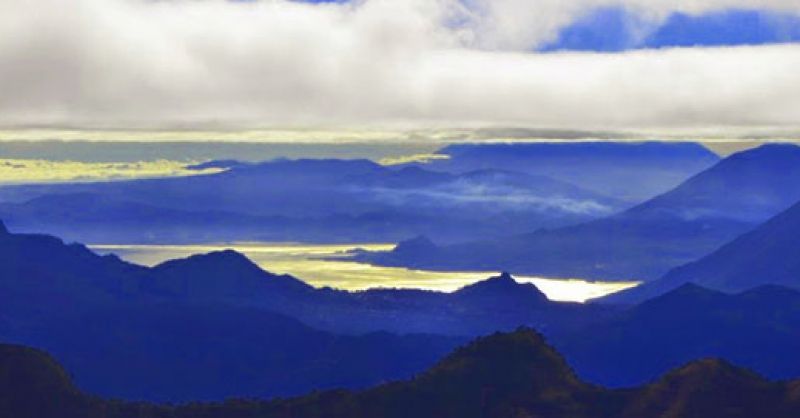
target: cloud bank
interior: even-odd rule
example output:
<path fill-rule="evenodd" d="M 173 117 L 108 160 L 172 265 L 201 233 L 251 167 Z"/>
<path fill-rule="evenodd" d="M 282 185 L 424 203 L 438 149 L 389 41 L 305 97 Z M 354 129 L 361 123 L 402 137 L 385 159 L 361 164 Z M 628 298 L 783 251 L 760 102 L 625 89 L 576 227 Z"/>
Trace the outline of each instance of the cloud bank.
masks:
<path fill-rule="evenodd" d="M 643 0 L 365 0 L 356 2 L 311 4 L 281 0 L 241 2 L 219 1 L 73 0 L 0 0 L 0 128 L 47 127 L 158 129 L 210 127 L 232 129 L 311 126 L 408 126 L 413 127 L 512 126 L 563 129 L 679 129 L 796 128 L 800 115 L 800 44 L 740 47 L 649 50 L 618 53 L 537 53 L 532 50 L 556 38 L 559 30 L 597 7 L 626 7 L 642 22 L 659 22 L 674 12 L 697 14 L 732 8 L 753 8 L 800 14 L 797 0 L 699 0 L 686 2 Z"/>

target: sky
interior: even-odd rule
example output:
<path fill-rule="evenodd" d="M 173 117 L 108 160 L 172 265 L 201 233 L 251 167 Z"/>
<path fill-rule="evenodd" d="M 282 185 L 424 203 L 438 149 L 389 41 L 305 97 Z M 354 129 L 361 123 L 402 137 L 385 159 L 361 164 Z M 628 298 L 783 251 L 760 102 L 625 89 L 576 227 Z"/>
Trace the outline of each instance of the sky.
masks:
<path fill-rule="evenodd" d="M 628 135 L 635 137 L 800 138 L 800 0 L 359 0 L 337 2 L 185 0 L 0 0 L 0 139 L 17 139 L 35 132 L 80 132 L 165 132 L 358 131 L 380 138 L 382 130 L 420 132 L 433 138 L 443 132 L 497 132 L 556 137 L 568 130 L 582 137 Z"/>

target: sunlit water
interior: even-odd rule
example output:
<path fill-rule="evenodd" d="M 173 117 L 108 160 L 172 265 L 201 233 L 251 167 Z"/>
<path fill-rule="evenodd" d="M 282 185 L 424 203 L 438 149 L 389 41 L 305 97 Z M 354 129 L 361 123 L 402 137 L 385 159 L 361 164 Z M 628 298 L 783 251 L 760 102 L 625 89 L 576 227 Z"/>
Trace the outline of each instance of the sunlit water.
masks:
<path fill-rule="evenodd" d="M 114 253 L 126 260 L 139 264 L 152 266 L 170 259 L 183 258 L 193 254 L 232 249 L 244 254 L 265 270 L 275 273 L 292 275 L 316 287 L 326 286 L 348 290 L 359 290 L 382 287 L 401 288 L 415 288 L 446 291 L 451 291 L 497 274 L 497 272 L 442 272 L 377 266 L 346 260 L 333 259 L 351 249 L 360 248 L 373 251 L 384 251 L 392 248 L 394 244 L 363 244 L 329 245 L 282 243 L 239 243 L 214 245 L 92 245 L 91 248 L 100 253 Z M 583 302 L 636 286 L 639 282 L 604 282 L 575 279 L 559 279 L 519 276 L 514 276 L 518 281 L 534 283 L 550 300 Z"/>
<path fill-rule="evenodd" d="M 0 185 L 81 182 L 168 177 L 217 173 L 220 169 L 190 170 L 185 167 L 192 162 L 165 160 L 130 162 L 91 162 L 69 161 L 54 161 L 42 159 L 8 159 L 2 158 L 0 162 Z"/>

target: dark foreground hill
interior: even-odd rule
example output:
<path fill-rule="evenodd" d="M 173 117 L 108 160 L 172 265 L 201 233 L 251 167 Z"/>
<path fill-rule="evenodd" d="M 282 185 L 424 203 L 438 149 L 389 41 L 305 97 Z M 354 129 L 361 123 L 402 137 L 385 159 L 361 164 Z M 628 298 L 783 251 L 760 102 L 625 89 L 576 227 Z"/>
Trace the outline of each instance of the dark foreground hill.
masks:
<path fill-rule="evenodd" d="M 800 349 L 800 291 L 772 285 L 758 287 L 736 294 L 727 294 L 691 284 L 686 284 L 661 296 L 635 306 L 612 319 L 575 332 L 556 344 L 583 378 L 595 383 L 613 386 L 630 386 L 649 381 L 668 370 L 693 359 L 705 357 L 720 357 L 759 372 L 772 378 L 792 378 L 800 376 L 800 363 L 796 360 Z"/>
<path fill-rule="evenodd" d="M 176 407 L 108 401 L 84 395 L 73 386 L 64 371 L 47 354 L 18 346 L 0 346 L 0 415 L 20 418 L 37 417 L 160 417 L 164 418 L 181 417 L 235 418 L 254 417 L 404 418 L 539 417 L 760 417 L 764 418 L 795 417 L 800 413 L 800 382 L 770 382 L 751 372 L 720 360 L 709 359 L 692 362 L 645 386 L 623 390 L 610 390 L 587 384 L 578 379 L 560 355 L 534 331 L 521 329 L 516 332 L 485 337 L 457 350 L 434 367 L 411 380 L 386 384 L 361 392 L 335 391 L 315 393 L 304 397 L 266 402 L 251 400 L 233 400 L 217 404 L 195 403 Z"/>

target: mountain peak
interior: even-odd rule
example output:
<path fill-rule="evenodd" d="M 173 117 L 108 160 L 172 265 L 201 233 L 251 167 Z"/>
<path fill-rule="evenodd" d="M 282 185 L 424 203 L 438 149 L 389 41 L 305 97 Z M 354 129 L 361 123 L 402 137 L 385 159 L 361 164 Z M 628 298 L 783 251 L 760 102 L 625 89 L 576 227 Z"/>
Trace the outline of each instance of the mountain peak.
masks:
<path fill-rule="evenodd" d="M 640 306 L 670 303 L 675 302 L 679 304 L 684 304 L 690 301 L 707 301 L 714 300 L 720 297 L 729 296 L 721 292 L 704 287 L 692 282 L 687 282 L 670 291 L 652 299 L 646 301 Z"/>
<path fill-rule="evenodd" d="M 519 283 L 507 272 L 502 272 L 500 275 L 465 286 L 455 292 L 458 296 L 495 303 L 502 307 L 502 302 L 543 302 L 548 300 L 546 296 L 532 283 Z"/>
<path fill-rule="evenodd" d="M 3 394 L 4 402 L 0 409 L 6 410 L 12 406 L 17 407 L 30 407 L 36 404 L 36 410 L 41 412 L 59 403 L 68 397 L 77 394 L 78 390 L 74 387 L 69 375 L 50 355 L 39 350 L 20 346 L 1 344 L 0 349 L 0 367 L 2 378 L 0 382 L 0 390 Z M 15 401 L 10 405 L 6 402 L 10 400 Z M 40 402 L 45 398 L 50 402 Z"/>
<path fill-rule="evenodd" d="M 548 355 L 557 355 L 556 351 L 546 343 L 544 336 L 532 328 L 526 327 L 520 327 L 514 331 L 506 333 L 496 332 L 490 335 L 478 338 L 464 346 L 459 348 L 449 355 L 433 368 L 432 372 L 447 370 L 455 368 L 464 363 L 467 357 L 482 357 L 482 360 L 495 360 L 488 357 L 498 357 L 501 361 L 503 352 L 528 352 L 533 353 L 541 351 Z M 555 359 L 561 361 L 564 359 Z"/>
<path fill-rule="evenodd" d="M 480 288 L 487 289 L 491 288 L 496 290 L 503 289 L 516 289 L 525 285 L 518 282 L 507 272 L 501 272 L 499 275 L 491 277 L 483 281 L 480 281 L 464 288 Z"/>
<path fill-rule="evenodd" d="M 729 385 L 733 384 L 744 385 L 757 385 L 767 382 L 764 378 L 751 370 L 736 366 L 723 359 L 717 358 L 705 358 L 692 361 L 680 367 L 669 372 L 656 381 L 652 386 L 682 387 L 699 389 L 711 386 L 721 386 L 720 382 L 725 382 Z"/>
<path fill-rule="evenodd" d="M 244 255 L 234 250 L 226 249 L 227 250 L 215 251 L 203 254 L 192 255 L 187 258 L 167 261 L 156 266 L 155 269 L 162 269 L 179 266 L 184 268 L 191 267 L 198 267 L 209 266 L 233 268 L 250 270 L 259 268 L 253 262 Z"/>
<path fill-rule="evenodd" d="M 654 382 L 640 389 L 636 400 L 628 406 L 624 416 L 795 416 L 787 411 L 777 412 L 782 408 L 772 409 L 783 401 L 783 389 L 767 381 L 749 370 L 737 367 L 721 359 L 710 358 L 694 361 L 668 373 Z"/>
<path fill-rule="evenodd" d="M 687 282 L 679 286 L 671 292 L 669 292 L 673 294 L 690 295 L 716 294 L 717 292 L 705 287 L 699 285 L 693 282 Z"/>
<path fill-rule="evenodd" d="M 311 287 L 307 284 L 291 276 L 285 275 L 276 275 L 263 270 L 244 255 L 233 250 L 224 250 L 203 254 L 194 255 L 187 258 L 167 261 L 154 267 L 153 270 L 156 280 L 153 284 L 156 288 L 175 294 L 191 295 L 207 297 L 216 297 L 224 295 L 239 297 L 252 297 L 268 289 L 286 291 L 303 291 Z"/>
<path fill-rule="evenodd" d="M 455 378 L 464 383 L 477 385 L 483 387 L 504 387 L 519 393 L 536 393 L 542 390 L 556 390 L 565 388 L 584 389 L 588 387 L 578 379 L 563 357 L 547 343 L 544 337 L 533 329 L 522 327 L 511 333 L 497 333 L 477 339 L 465 346 L 456 350 L 423 375 L 420 380 L 437 384 Z"/>
<path fill-rule="evenodd" d="M 725 360 L 720 358 L 704 358 L 690 362 L 672 372 L 665 376 L 697 373 L 706 375 L 713 374 L 725 371 L 734 371 L 743 372 L 744 370 L 737 367 Z"/>
<path fill-rule="evenodd" d="M 719 304 L 723 304 L 731 298 L 729 294 L 707 288 L 692 282 L 686 282 L 677 287 L 661 289 L 658 282 L 654 282 L 655 288 L 648 288 L 649 284 L 643 286 L 645 296 L 635 293 L 628 296 L 635 299 L 646 298 L 633 308 L 639 315 L 664 314 L 668 312 L 673 312 L 688 315 L 692 312 L 697 314 Z M 657 291 L 664 292 L 652 297 L 648 296 Z"/>

